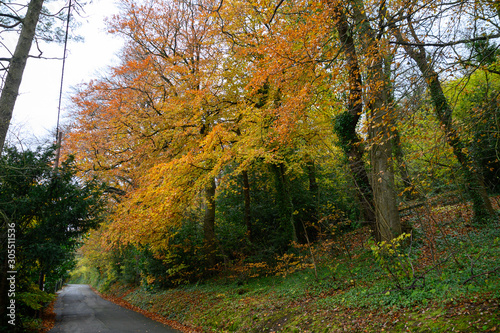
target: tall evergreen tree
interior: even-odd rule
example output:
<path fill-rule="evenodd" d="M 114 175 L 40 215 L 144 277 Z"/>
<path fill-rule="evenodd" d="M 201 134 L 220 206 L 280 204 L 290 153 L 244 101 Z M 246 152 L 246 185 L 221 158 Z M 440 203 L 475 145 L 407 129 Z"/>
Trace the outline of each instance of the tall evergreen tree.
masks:
<path fill-rule="evenodd" d="M 23 151 L 7 147 L 0 159 L 0 303 L 1 325 L 7 326 L 9 330 L 15 327 L 22 328 L 19 315 L 28 315 L 30 310 L 25 297 L 19 297 L 29 291 L 37 291 L 36 284 L 39 289 L 44 289 L 44 282 L 63 277 L 64 273 L 60 269 L 73 259 L 73 251 L 79 243 L 80 237 L 98 225 L 104 205 L 102 199 L 103 187 L 96 181 L 83 182 L 75 178 L 75 170 L 72 158 L 67 158 L 56 170 L 52 165 L 55 151 L 54 147 Z M 12 304 L 16 305 L 15 316 L 7 316 L 10 312 L 7 307 Z M 14 283 L 8 283 L 11 279 Z"/>

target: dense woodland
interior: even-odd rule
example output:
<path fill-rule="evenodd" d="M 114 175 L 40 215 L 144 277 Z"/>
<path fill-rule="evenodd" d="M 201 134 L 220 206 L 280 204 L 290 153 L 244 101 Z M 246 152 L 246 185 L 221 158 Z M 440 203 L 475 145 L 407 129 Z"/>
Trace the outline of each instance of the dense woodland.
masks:
<path fill-rule="evenodd" d="M 467 267 L 491 256 L 498 248 L 498 194 L 500 190 L 500 4 L 494 0 L 454 1 L 402 1 L 326 0 L 322 1 L 178 0 L 120 1 L 122 13 L 109 20 L 110 32 L 125 39 L 120 64 L 110 69 L 109 73 L 80 87 L 73 97 L 62 145 L 63 156 L 74 156 L 79 180 L 104 182 L 107 214 L 103 222 L 85 237 L 75 277 L 109 286 L 117 282 L 148 288 L 167 288 L 219 278 L 242 285 L 259 276 L 275 275 L 286 276 L 298 270 L 310 270 L 318 281 L 327 268 L 344 256 L 354 260 L 348 249 L 362 235 L 361 245 L 396 290 L 414 290 L 425 286 L 425 275 L 440 271 L 445 261 Z M 470 232 L 489 230 L 479 243 L 489 247 L 474 257 L 458 254 Z M 497 276 L 499 263 L 493 260 L 467 275 L 465 285 L 484 275 Z M 353 285 L 357 273 L 348 271 Z"/>
<path fill-rule="evenodd" d="M 343 229 L 366 227 L 375 242 L 387 242 L 411 232 L 412 224 L 401 219 L 403 212 L 441 193 L 472 204 L 474 224 L 488 224 L 497 219 L 489 194 L 498 191 L 500 176 L 498 154 L 499 52 L 495 40 L 499 31 L 500 8 L 493 2 L 450 2 L 222 1 L 149 1 L 143 5 L 123 0 L 123 13 L 112 20 L 110 30 L 126 39 L 121 64 L 104 77 L 88 83 L 73 97 L 72 122 L 63 147 L 67 153 L 75 154 L 83 177 L 97 177 L 107 183 L 111 200 L 109 219 L 89 240 L 83 251 L 102 270 L 112 270 L 112 260 L 144 260 L 144 265 L 124 265 L 135 282 L 169 285 L 196 280 L 237 263 L 271 262 L 290 251 L 292 244 L 312 244 Z"/>

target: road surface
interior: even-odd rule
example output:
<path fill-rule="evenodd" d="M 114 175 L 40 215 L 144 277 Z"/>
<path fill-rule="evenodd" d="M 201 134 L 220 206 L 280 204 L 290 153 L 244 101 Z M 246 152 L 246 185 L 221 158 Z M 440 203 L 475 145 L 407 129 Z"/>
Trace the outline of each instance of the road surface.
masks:
<path fill-rule="evenodd" d="M 179 333 L 180 331 L 171 328 L 158 322 L 152 320 L 136 312 L 121 307 L 113 303 L 103 299 L 90 289 L 89 285 L 70 284 L 60 291 L 55 305 L 56 321 L 54 328 L 48 332 L 53 333 L 95 333 L 99 332 L 114 333 L 136 332 L 159 333 Z"/>

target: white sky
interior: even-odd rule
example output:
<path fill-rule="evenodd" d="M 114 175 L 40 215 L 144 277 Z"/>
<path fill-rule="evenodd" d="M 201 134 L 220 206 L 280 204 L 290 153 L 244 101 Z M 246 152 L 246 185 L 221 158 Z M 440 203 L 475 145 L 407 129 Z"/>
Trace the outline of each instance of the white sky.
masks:
<path fill-rule="evenodd" d="M 98 77 L 100 73 L 105 73 L 108 67 L 118 63 L 117 54 L 122 44 L 119 38 L 106 33 L 105 18 L 119 12 L 113 0 L 94 0 L 91 4 L 85 5 L 83 17 L 76 17 L 82 24 L 75 33 L 85 38 L 84 42 L 77 42 L 69 41 L 67 48 L 67 58 L 65 68 L 61 114 L 61 122 L 64 122 L 65 110 L 64 106 L 68 103 L 72 88 L 81 83 L 87 82 L 91 79 Z M 15 108 L 10 128 L 10 133 L 12 144 L 17 139 L 26 140 L 41 140 L 49 138 L 56 128 L 62 64 L 62 60 L 50 60 L 30 58 L 27 63 Z M 43 56 L 62 58 L 64 46 L 55 43 L 43 47 Z M 31 54 L 36 54 L 36 50 L 33 45 Z"/>

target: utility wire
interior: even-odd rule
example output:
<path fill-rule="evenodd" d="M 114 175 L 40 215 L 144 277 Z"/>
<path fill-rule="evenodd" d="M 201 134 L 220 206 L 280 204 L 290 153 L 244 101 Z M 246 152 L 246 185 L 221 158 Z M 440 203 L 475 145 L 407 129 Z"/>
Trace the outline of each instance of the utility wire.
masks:
<path fill-rule="evenodd" d="M 59 139 L 59 128 L 60 118 L 61 106 L 63 87 L 64 77 L 66 58 L 67 45 L 69 28 L 71 11 L 72 4 L 72 0 L 69 0 L 68 11 L 68 13 L 66 25 L 65 37 L 64 44 L 63 59 L 61 75 L 60 90 L 59 94 L 58 111 L 57 117 L 56 136 L 56 143 L 57 141 L 59 145 L 60 144 Z"/>

